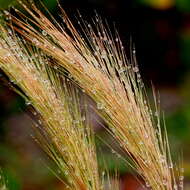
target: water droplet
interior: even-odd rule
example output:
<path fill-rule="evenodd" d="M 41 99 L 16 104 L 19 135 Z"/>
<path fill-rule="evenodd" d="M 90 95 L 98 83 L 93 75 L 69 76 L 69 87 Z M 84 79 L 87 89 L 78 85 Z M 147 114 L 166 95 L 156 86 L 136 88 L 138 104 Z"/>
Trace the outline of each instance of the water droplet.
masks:
<path fill-rule="evenodd" d="M 122 60 L 118 60 L 118 64 L 121 65 L 122 65 Z"/>
<path fill-rule="evenodd" d="M 137 78 L 141 78 L 141 76 L 138 72 L 137 77 Z"/>
<path fill-rule="evenodd" d="M 73 120 L 74 125 L 75 124 L 79 124 L 81 122 L 78 120 Z"/>
<path fill-rule="evenodd" d="M 162 156 L 160 158 L 160 163 L 165 163 L 165 158 L 166 157 Z"/>
<path fill-rule="evenodd" d="M 173 164 L 172 163 L 169 165 L 169 169 L 172 169 L 173 168 Z"/>
<path fill-rule="evenodd" d="M 133 69 L 134 72 L 139 72 L 139 69 L 136 65 Z"/>
<path fill-rule="evenodd" d="M 116 155 L 119 159 L 123 157 L 121 155 L 116 153 Z"/>
<path fill-rule="evenodd" d="M 150 136 L 146 133 L 145 132 L 144 136 L 147 140 L 149 137 Z"/>
<path fill-rule="evenodd" d="M 4 10 L 4 14 L 7 16 L 10 14 L 7 10 Z"/>
<path fill-rule="evenodd" d="M 124 66 L 122 69 L 121 67 L 118 71 L 119 75 L 120 74 L 126 71 L 126 68 Z"/>
<path fill-rule="evenodd" d="M 28 99 L 25 103 L 27 106 L 31 105 L 31 103 Z"/>
<path fill-rule="evenodd" d="M 56 71 L 58 68 L 55 64 L 53 67 Z"/>
<path fill-rule="evenodd" d="M 163 179 L 163 185 L 166 186 L 167 184 L 167 180 L 165 179 Z"/>
<path fill-rule="evenodd" d="M 112 149 L 111 151 L 114 155 L 116 152 L 116 151 Z"/>
<path fill-rule="evenodd" d="M 42 32 L 43 37 L 44 35 L 45 37 L 48 33 L 44 30 Z"/>
<path fill-rule="evenodd" d="M 180 169 L 183 174 L 184 172 L 184 168 L 182 168 Z"/>
<path fill-rule="evenodd" d="M 61 172 L 61 170 L 56 171 L 60 174 Z"/>
<path fill-rule="evenodd" d="M 110 41 L 109 39 L 108 44 L 110 44 L 111 46 L 112 42 L 111 39 Z"/>
<path fill-rule="evenodd" d="M 39 42 L 35 37 L 32 41 L 34 44 L 38 46 L 39 45 L 41 44 Z"/>
<path fill-rule="evenodd" d="M 101 110 L 104 109 L 104 105 L 101 103 L 97 103 L 97 109 Z"/>
<path fill-rule="evenodd" d="M 155 114 L 155 117 L 158 117 L 158 112 L 155 112 L 154 116 Z"/>
<path fill-rule="evenodd" d="M 148 187 L 149 189 L 150 185 L 148 182 L 147 182 L 145 182 L 146 187 Z"/>
<path fill-rule="evenodd" d="M 86 119 L 84 115 L 81 119 L 82 122 L 83 120 L 83 123 Z"/>
<path fill-rule="evenodd" d="M 173 187 L 174 189 L 175 190 L 179 189 L 178 188 L 176 184 L 175 183 Z"/>

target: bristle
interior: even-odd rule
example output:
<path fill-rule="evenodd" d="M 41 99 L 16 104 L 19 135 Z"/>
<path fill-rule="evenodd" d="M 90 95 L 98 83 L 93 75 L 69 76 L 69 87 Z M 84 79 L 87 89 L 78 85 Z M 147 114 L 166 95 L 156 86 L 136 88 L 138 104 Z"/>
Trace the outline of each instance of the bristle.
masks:
<path fill-rule="evenodd" d="M 4 174 L 1 168 L 0 170 L 0 190 L 8 190 L 7 185 L 8 182 L 7 181 L 5 178 Z"/>
<path fill-rule="evenodd" d="M 174 174 L 173 164 L 170 156 L 170 152 L 166 132 L 163 136 L 164 131 L 161 130 L 160 117 L 160 112 L 155 99 L 156 111 L 154 114 L 149 105 L 144 87 L 136 61 L 135 54 L 135 50 L 132 51 L 130 60 L 128 60 L 121 41 L 118 35 L 112 35 L 109 29 L 105 28 L 101 19 L 96 15 L 95 26 L 83 23 L 82 27 L 84 31 L 83 36 L 76 30 L 63 10 L 63 19 L 66 23 L 69 34 L 59 24 L 55 25 L 38 9 L 33 5 L 29 8 L 24 4 L 25 8 L 35 21 L 31 22 L 38 27 L 38 31 L 34 26 L 13 17 L 16 30 L 20 32 L 25 38 L 41 49 L 47 54 L 53 57 L 57 62 L 60 73 L 64 68 L 71 74 L 77 84 L 96 102 L 98 111 L 101 116 L 108 125 L 112 134 L 115 138 L 129 155 L 134 162 L 137 171 L 144 179 L 148 187 L 154 190 L 172 190 L 178 188 Z M 55 19 L 53 22 L 56 23 Z"/>
<path fill-rule="evenodd" d="M 0 68 L 18 88 L 14 90 L 26 99 L 26 104 L 33 107 L 38 115 L 38 119 L 37 123 L 39 124 L 38 133 L 38 142 L 55 162 L 58 166 L 62 174 L 57 174 L 62 181 L 67 184 L 68 189 L 77 190 L 86 190 L 90 189 L 95 190 L 101 189 L 101 180 L 98 173 L 98 168 L 96 156 L 96 150 L 94 142 L 94 138 L 92 130 L 88 123 L 84 122 L 83 116 L 81 113 L 79 105 L 79 95 L 74 87 L 70 83 L 60 79 L 60 77 L 53 67 L 48 67 L 48 58 L 40 51 L 33 47 L 23 43 L 23 39 L 19 39 L 14 33 L 8 33 L 7 29 L 0 25 L 2 33 L 0 40 Z"/>

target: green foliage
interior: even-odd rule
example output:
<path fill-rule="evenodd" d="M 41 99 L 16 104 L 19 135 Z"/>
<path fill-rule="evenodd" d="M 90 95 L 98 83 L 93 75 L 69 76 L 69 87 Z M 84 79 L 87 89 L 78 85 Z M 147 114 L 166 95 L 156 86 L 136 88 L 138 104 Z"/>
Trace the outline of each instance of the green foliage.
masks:
<path fill-rule="evenodd" d="M 6 9 L 10 7 L 11 6 L 18 6 L 18 2 L 15 0 L 0 0 L 0 9 Z M 58 1 L 54 0 L 42 0 L 42 1 L 44 4 L 48 9 L 49 10 L 51 11 L 55 9 L 53 8 L 55 8 L 57 3 L 56 2 Z"/>
<path fill-rule="evenodd" d="M 21 190 L 21 184 L 18 179 L 17 175 L 16 175 L 12 172 L 8 170 L 5 170 L 4 175 L 5 175 L 6 185 L 6 189 L 4 190 Z"/>
<path fill-rule="evenodd" d="M 189 129 L 190 120 L 190 116 L 189 118 L 190 112 L 190 105 L 184 105 L 186 106 L 182 106 L 181 109 L 178 110 L 170 115 L 166 118 L 167 127 L 169 131 L 169 134 L 171 134 L 176 137 L 185 142 L 187 142 L 189 141 L 190 127 Z"/>
<path fill-rule="evenodd" d="M 180 10 L 184 12 L 190 12 L 190 1 L 188 0 L 176 0 L 176 7 Z"/>
<path fill-rule="evenodd" d="M 190 67 L 190 63 L 189 65 L 190 61 L 190 56 L 189 52 L 190 46 L 190 32 L 188 31 L 183 34 L 181 36 L 180 44 L 181 48 L 180 55 L 181 59 L 185 65 L 189 70 Z M 190 9 L 190 4 L 189 7 Z"/>
<path fill-rule="evenodd" d="M 6 9 L 10 6 L 12 6 L 16 4 L 16 1 L 14 0 L 0 0 L 0 9 Z"/>
<path fill-rule="evenodd" d="M 56 4 L 56 0 L 43 0 L 44 5 L 47 7 L 50 12 L 53 11 L 56 6 L 57 2 Z"/>

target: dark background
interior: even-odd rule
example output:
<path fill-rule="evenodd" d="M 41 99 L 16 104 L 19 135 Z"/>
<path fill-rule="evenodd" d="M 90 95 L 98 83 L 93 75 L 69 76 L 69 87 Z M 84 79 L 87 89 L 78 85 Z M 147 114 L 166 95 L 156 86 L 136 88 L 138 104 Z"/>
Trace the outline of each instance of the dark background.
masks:
<path fill-rule="evenodd" d="M 190 0 L 60 0 L 60 3 L 73 21 L 76 22 L 77 10 L 82 14 L 84 19 L 90 22 L 96 11 L 102 18 L 107 20 L 111 27 L 115 24 L 116 27 L 119 32 L 127 53 L 129 52 L 131 38 L 135 46 L 137 58 L 141 73 L 147 87 L 151 87 L 151 80 L 160 94 L 161 105 L 165 115 L 166 123 L 169 137 L 171 144 L 172 154 L 175 161 L 179 161 L 177 155 L 183 152 L 186 190 L 190 189 L 187 182 L 190 181 L 190 79 Z M 53 176 L 44 163 L 51 164 L 30 137 L 31 131 L 31 122 L 28 118 L 25 113 L 27 109 L 23 100 L 14 93 L 1 82 L 0 87 L 0 162 L 12 185 L 10 189 L 27 189 L 63 189 L 62 185 Z M 108 165 L 111 171 L 116 164 L 121 171 L 124 185 L 126 190 L 135 189 L 136 182 L 130 174 L 129 170 L 115 159 L 111 157 Z M 44 3 L 55 17 L 59 19 L 55 0 L 43 0 Z M 0 7 L 5 10 L 11 5 L 17 6 L 16 1 L 6 0 L 0 0 Z M 104 157 L 110 157 L 105 154 Z"/>

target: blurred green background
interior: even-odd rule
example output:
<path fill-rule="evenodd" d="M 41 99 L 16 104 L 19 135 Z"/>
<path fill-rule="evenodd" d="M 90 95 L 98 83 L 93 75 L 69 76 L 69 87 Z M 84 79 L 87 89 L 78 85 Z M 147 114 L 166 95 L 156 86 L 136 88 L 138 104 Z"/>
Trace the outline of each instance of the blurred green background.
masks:
<path fill-rule="evenodd" d="M 115 23 L 123 42 L 128 53 L 130 43 L 129 43 L 131 36 L 135 45 L 137 54 L 137 58 L 142 75 L 148 87 L 151 80 L 160 94 L 161 106 L 165 114 L 167 128 L 171 144 L 172 154 L 175 161 L 178 161 L 177 154 L 183 155 L 185 172 L 185 190 L 190 189 L 190 92 L 190 0 L 79 0 L 60 0 L 61 4 L 71 18 L 75 21 L 76 10 L 80 11 L 89 22 L 94 15 L 94 9 L 103 17 L 107 19 L 110 24 Z M 40 190 L 63 189 L 63 185 L 57 180 L 46 166 L 55 167 L 51 162 L 34 142 L 30 136 L 32 133 L 31 127 L 32 123 L 26 113 L 27 109 L 23 100 L 14 93 L 1 82 L 0 87 L 0 164 L 3 168 L 6 176 L 9 180 L 10 190 Z M 102 154 L 108 164 L 110 170 L 117 166 L 122 174 L 123 188 L 127 190 L 140 188 L 136 180 L 132 177 L 129 169 L 121 162 L 117 159 L 100 143 L 102 150 Z M 56 0 L 43 0 L 43 3 L 47 6 L 51 13 L 57 17 L 57 5 Z M 7 9 L 11 6 L 18 6 L 16 1 L 8 0 L 0 0 L 0 9 Z M 100 130 L 100 135 L 109 140 L 105 133 Z M 103 166 L 103 160 L 100 156 L 100 166 Z"/>

